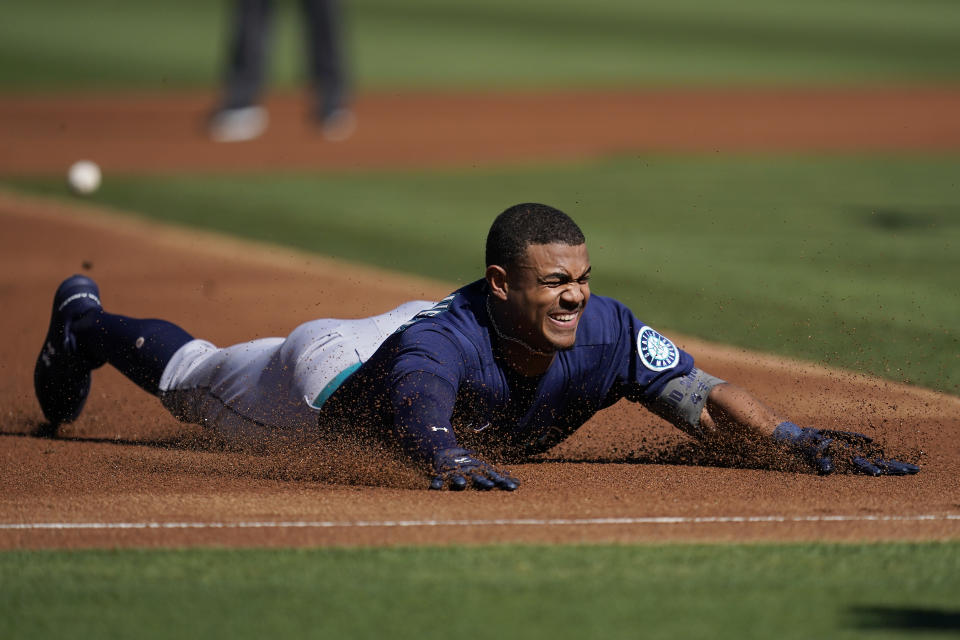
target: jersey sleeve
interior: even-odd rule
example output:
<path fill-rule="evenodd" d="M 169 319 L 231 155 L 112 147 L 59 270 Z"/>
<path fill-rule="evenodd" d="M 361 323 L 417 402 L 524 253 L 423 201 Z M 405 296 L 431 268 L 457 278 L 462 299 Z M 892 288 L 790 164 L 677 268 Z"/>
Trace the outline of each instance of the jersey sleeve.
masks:
<path fill-rule="evenodd" d="M 703 433 L 700 423 L 701 412 L 707 401 L 711 389 L 724 381 L 698 370 L 694 365 L 694 357 L 676 346 L 668 337 L 642 322 L 624 307 L 619 310 L 621 336 L 617 346 L 622 369 L 616 390 L 619 395 L 639 404 L 694 437 L 702 437 Z"/>
<path fill-rule="evenodd" d="M 464 371 L 463 351 L 452 337 L 442 330 L 414 326 L 407 330 L 400 341 L 400 347 L 393 360 L 388 382 L 393 419 L 392 429 L 406 452 L 416 461 L 430 463 L 438 450 L 458 446 L 452 423 L 452 417 L 460 384 Z"/>
<path fill-rule="evenodd" d="M 618 303 L 615 307 L 615 320 L 608 324 L 618 333 L 615 337 L 615 354 L 612 360 L 618 364 L 616 391 L 620 397 L 649 406 L 657 400 L 671 380 L 688 375 L 694 366 L 694 359 L 690 354 L 677 347 L 668 337 L 641 321 L 626 307 Z"/>

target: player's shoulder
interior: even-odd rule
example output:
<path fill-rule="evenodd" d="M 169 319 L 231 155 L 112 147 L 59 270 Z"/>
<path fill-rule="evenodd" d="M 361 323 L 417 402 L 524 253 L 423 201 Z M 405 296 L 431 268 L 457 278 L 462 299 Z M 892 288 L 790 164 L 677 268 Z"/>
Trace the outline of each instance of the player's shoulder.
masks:
<path fill-rule="evenodd" d="M 625 312 L 630 314 L 630 310 L 625 304 L 614 298 L 598 294 L 592 294 L 587 305 L 587 310 L 592 312 L 602 317 L 613 315 L 621 315 Z"/>
<path fill-rule="evenodd" d="M 482 286 L 483 281 L 477 281 L 455 291 L 431 307 L 422 310 L 398 328 L 396 333 L 401 336 L 403 341 L 419 341 L 430 335 L 443 335 L 454 341 L 474 342 L 486 334 L 481 313 L 484 308 L 484 292 Z"/>
<path fill-rule="evenodd" d="M 577 337 L 577 345 L 587 347 L 601 347 L 605 360 L 615 365 L 632 366 L 639 363 L 643 365 L 642 371 L 649 375 L 658 376 L 663 372 L 675 371 L 677 375 L 685 374 L 693 365 L 693 357 L 681 350 L 666 336 L 639 319 L 630 308 L 618 300 L 594 294 L 587 305 Z"/>
<path fill-rule="evenodd" d="M 634 314 L 626 305 L 616 299 L 605 296 L 593 294 L 585 308 L 583 317 L 578 332 L 578 344 L 582 333 L 585 342 L 611 342 L 619 340 L 625 329 L 630 329 L 635 323 Z"/>

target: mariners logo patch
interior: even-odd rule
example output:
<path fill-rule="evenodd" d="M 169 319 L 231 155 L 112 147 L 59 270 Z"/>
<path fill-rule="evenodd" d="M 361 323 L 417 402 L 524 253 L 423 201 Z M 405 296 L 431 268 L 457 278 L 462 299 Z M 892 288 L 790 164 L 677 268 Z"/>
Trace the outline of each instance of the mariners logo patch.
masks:
<path fill-rule="evenodd" d="M 643 326 L 638 334 L 637 343 L 638 353 L 646 367 L 654 371 L 663 371 L 676 366 L 679 361 L 679 351 L 669 339 L 648 326 Z"/>

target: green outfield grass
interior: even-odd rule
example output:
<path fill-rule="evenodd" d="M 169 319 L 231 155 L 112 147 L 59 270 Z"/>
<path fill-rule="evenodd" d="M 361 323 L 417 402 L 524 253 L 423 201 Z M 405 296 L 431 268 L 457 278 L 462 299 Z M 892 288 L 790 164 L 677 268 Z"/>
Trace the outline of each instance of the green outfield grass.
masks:
<path fill-rule="evenodd" d="M 459 88 L 483 86 L 529 87 L 658 84 L 807 84 L 958 81 L 960 3 L 938 0 L 811 0 L 801 3 L 779 0 L 524 0 L 352 0 L 345 2 L 348 51 L 355 81 L 361 88 L 419 86 Z M 228 2 L 217 0 L 169 0 L 165 2 L 35 0 L 7 6 L 0 28 L 0 91 L 126 88 L 157 89 L 208 86 L 216 83 L 225 53 Z M 298 82 L 303 66 L 302 41 L 296 2 L 279 2 L 272 77 L 280 86 Z"/>
<path fill-rule="evenodd" d="M 431 172 L 134 177 L 110 176 L 92 201 L 180 224 L 193 225 L 429 276 L 461 285 L 483 274 L 482 242 L 493 216 L 512 202 L 545 201 L 566 210 L 580 222 L 588 236 L 594 267 L 594 291 L 622 299 L 645 321 L 667 330 L 866 372 L 958 394 L 960 387 L 956 318 L 960 316 L 960 293 L 955 282 L 960 269 L 960 156 L 651 156 L 609 159 L 580 165 Z M 22 179 L 8 184 L 37 192 L 70 197 L 62 180 Z"/>
<path fill-rule="evenodd" d="M 857 638 L 954 637 L 960 629 L 960 542 L 923 544 L 599 546 L 273 550 L 100 551 L 86 552 L 7 552 L 0 555 L 0 637 L 15 639 L 62 637 L 93 638 L 376 638 L 573 638 L 761 638 Z"/>

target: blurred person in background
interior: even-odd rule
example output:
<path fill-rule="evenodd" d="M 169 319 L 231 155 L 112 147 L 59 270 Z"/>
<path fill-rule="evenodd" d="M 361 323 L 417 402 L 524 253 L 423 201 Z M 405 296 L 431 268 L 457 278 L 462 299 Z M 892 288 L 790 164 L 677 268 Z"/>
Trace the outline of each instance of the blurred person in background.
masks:
<path fill-rule="evenodd" d="M 267 110 L 260 103 L 266 74 L 271 25 L 274 13 L 273 0 L 233 0 L 233 9 L 231 31 L 222 102 L 208 120 L 208 133 L 212 140 L 220 142 L 237 142 L 255 139 L 265 131 L 269 122 Z M 312 114 L 326 140 L 341 140 L 350 136 L 355 126 L 355 117 L 349 107 L 344 59 L 341 37 L 339 0 L 300 0 L 307 33 L 308 72 L 312 91 Z"/>

